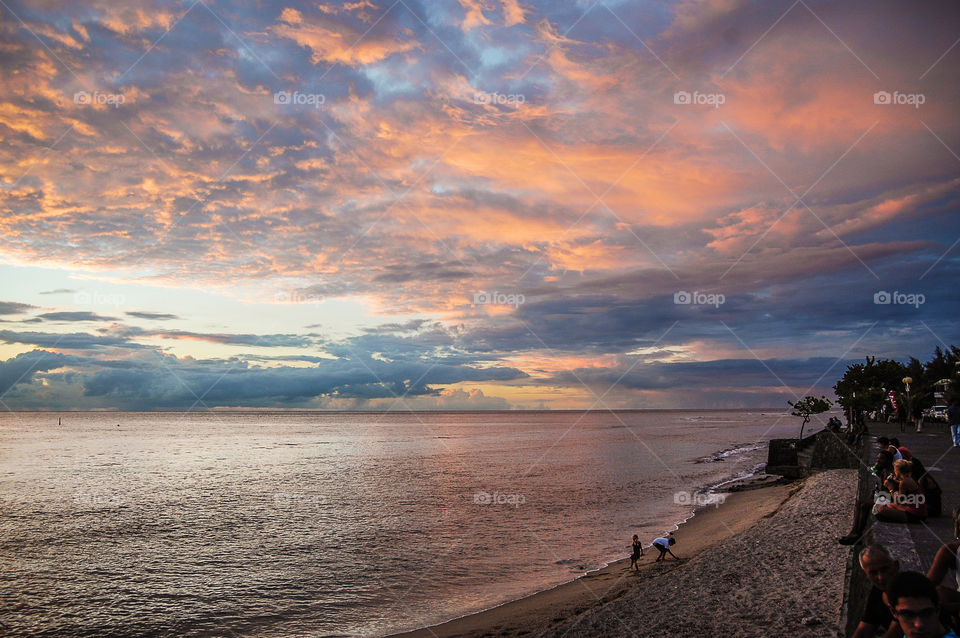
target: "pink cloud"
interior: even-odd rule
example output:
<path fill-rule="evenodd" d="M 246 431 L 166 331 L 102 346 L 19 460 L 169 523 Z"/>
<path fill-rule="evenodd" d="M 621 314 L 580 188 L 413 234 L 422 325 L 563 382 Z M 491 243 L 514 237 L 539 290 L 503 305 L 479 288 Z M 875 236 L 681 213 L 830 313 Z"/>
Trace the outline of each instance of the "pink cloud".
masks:
<path fill-rule="evenodd" d="M 270 32 L 279 37 L 290 39 L 311 51 L 311 59 L 314 64 L 327 63 L 340 63 L 352 66 L 370 64 L 383 60 L 395 54 L 413 50 L 419 46 L 414 40 L 402 40 L 391 37 L 358 31 L 348 25 L 319 16 L 306 18 L 298 11 L 286 7 L 280 17 L 281 23 L 267 28 Z"/>

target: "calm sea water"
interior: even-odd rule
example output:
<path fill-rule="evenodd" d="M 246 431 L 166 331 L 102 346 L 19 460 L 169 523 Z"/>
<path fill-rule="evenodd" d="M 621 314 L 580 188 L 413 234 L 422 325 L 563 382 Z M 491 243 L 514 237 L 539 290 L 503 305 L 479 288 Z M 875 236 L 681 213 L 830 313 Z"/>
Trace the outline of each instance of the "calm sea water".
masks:
<path fill-rule="evenodd" d="M 682 495 L 755 470 L 765 459 L 767 438 L 797 435 L 798 420 L 769 412 L 661 412 L 603 413 L 402 413 L 380 414 L 281 413 L 9 413 L 0 415 L 0 584 L 0 636 L 377 636 L 439 622 L 553 586 L 626 555 L 634 532 L 648 543 L 693 512 Z"/>

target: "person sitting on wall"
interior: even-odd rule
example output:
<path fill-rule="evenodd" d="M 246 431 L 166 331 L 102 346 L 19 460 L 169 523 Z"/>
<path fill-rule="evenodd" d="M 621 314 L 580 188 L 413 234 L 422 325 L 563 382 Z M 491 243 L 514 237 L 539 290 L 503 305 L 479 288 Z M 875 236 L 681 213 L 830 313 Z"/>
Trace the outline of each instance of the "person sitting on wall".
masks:
<path fill-rule="evenodd" d="M 903 633 L 908 638 L 959 638 L 953 630 L 945 627 L 940 617 L 940 600 L 936 588 L 932 582 L 919 572 L 901 572 L 891 583 L 885 595 L 887 602 Z"/>
<path fill-rule="evenodd" d="M 942 512 L 942 489 L 936 480 L 927 472 L 919 458 L 914 457 L 911 461 L 911 476 L 916 480 L 925 496 L 928 517 L 939 517 Z"/>
<path fill-rule="evenodd" d="M 878 636 L 899 636 L 900 629 L 890 610 L 884 602 L 883 595 L 895 577 L 899 574 L 900 563 L 892 558 L 888 551 L 883 545 L 876 544 L 865 547 L 859 554 L 859 565 L 872 585 L 864 611 L 852 638 L 874 638 Z"/>
<path fill-rule="evenodd" d="M 868 501 L 862 503 L 856 508 L 853 525 L 850 533 L 838 540 L 840 544 L 851 545 L 861 540 L 870 521 L 871 511 L 877 520 L 898 523 L 915 523 L 926 519 L 928 514 L 924 495 L 918 484 L 910 475 L 910 461 L 894 461 L 894 474 L 882 483 L 889 491 L 889 496 L 884 491 L 875 491 L 873 505 Z"/>
<path fill-rule="evenodd" d="M 890 502 L 882 505 L 874 511 L 878 519 L 890 522 L 915 523 L 926 519 L 928 515 L 926 497 L 919 485 L 912 475 L 912 462 L 903 459 L 894 462 L 894 475 L 886 480 L 885 485 L 889 490 L 891 495 Z"/>
<path fill-rule="evenodd" d="M 881 449 L 888 449 L 894 457 L 894 461 L 899 460 L 903 458 L 902 454 L 896 446 L 892 445 L 890 440 L 886 437 L 878 437 L 877 442 Z"/>
<path fill-rule="evenodd" d="M 942 608 L 951 615 L 960 615 L 960 576 L 960 541 L 945 544 L 939 549 L 926 577 L 937 587 L 937 592 L 940 597 Z M 940 585 L 949 570 L 956 570 L 956 589 Z M 953 510 L 953 530 L 955 538 L 960 538 L 960 507 Z"/>
<path fill-rule="evenodd" d="M 901 445 L 899 439 L 895 437 L 890 437 L 890 444 L 897 448 L 897 449 L 901 454 L 902 458 L 906 460 L 912 460 L 913 456 L 912 452 L 906 447 Z"/>
<path fill-rule="evenodd" d="M 882 485 L 893 472 L 894 457 L 890 451 L 886 449 L 881 449 L 877 455 L 875 464 L 871 469 L 872 473 L 876 476 L 879 481 L 879 485 Z"/>

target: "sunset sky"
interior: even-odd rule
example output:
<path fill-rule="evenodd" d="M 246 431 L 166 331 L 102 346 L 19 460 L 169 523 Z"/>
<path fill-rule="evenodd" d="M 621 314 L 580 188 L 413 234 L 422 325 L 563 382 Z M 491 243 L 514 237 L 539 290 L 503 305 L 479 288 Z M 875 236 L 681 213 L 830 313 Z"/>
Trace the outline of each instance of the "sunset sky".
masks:
<path fill-rule="evenodd" d="M 0 407 L 7 409 L 205 409 L 235 407 L 354 409 L 777 407 L 804 394 L 827 394 L 847 364 L 867 356 L 928 359 L 937 345 L 957 344 L 960 307 L 960 7 L 954 2 L 856 2 L 415 0 L 336 2 L 1 0 L 0 5 L 0 225 Z"/>

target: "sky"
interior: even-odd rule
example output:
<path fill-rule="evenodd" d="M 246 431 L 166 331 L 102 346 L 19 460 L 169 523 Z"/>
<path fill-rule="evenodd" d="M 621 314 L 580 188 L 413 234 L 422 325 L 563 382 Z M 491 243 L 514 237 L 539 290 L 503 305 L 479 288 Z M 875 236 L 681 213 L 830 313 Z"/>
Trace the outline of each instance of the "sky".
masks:
<path fill-rule="evenodd" d="M 959 343 L 960 205 L 960 8 L 953 2 L 683 0 L 676 2 L 465 0 L 328 2 L 1 0 L 0 13 L 0 406 L 7 410 L 186 410 L 266 408 L 355 410 L 715 408 L 778 407 L 807 394 L 827 395 L 847 365 L 867 357 L 927 360 L 935 348 Z"/>

